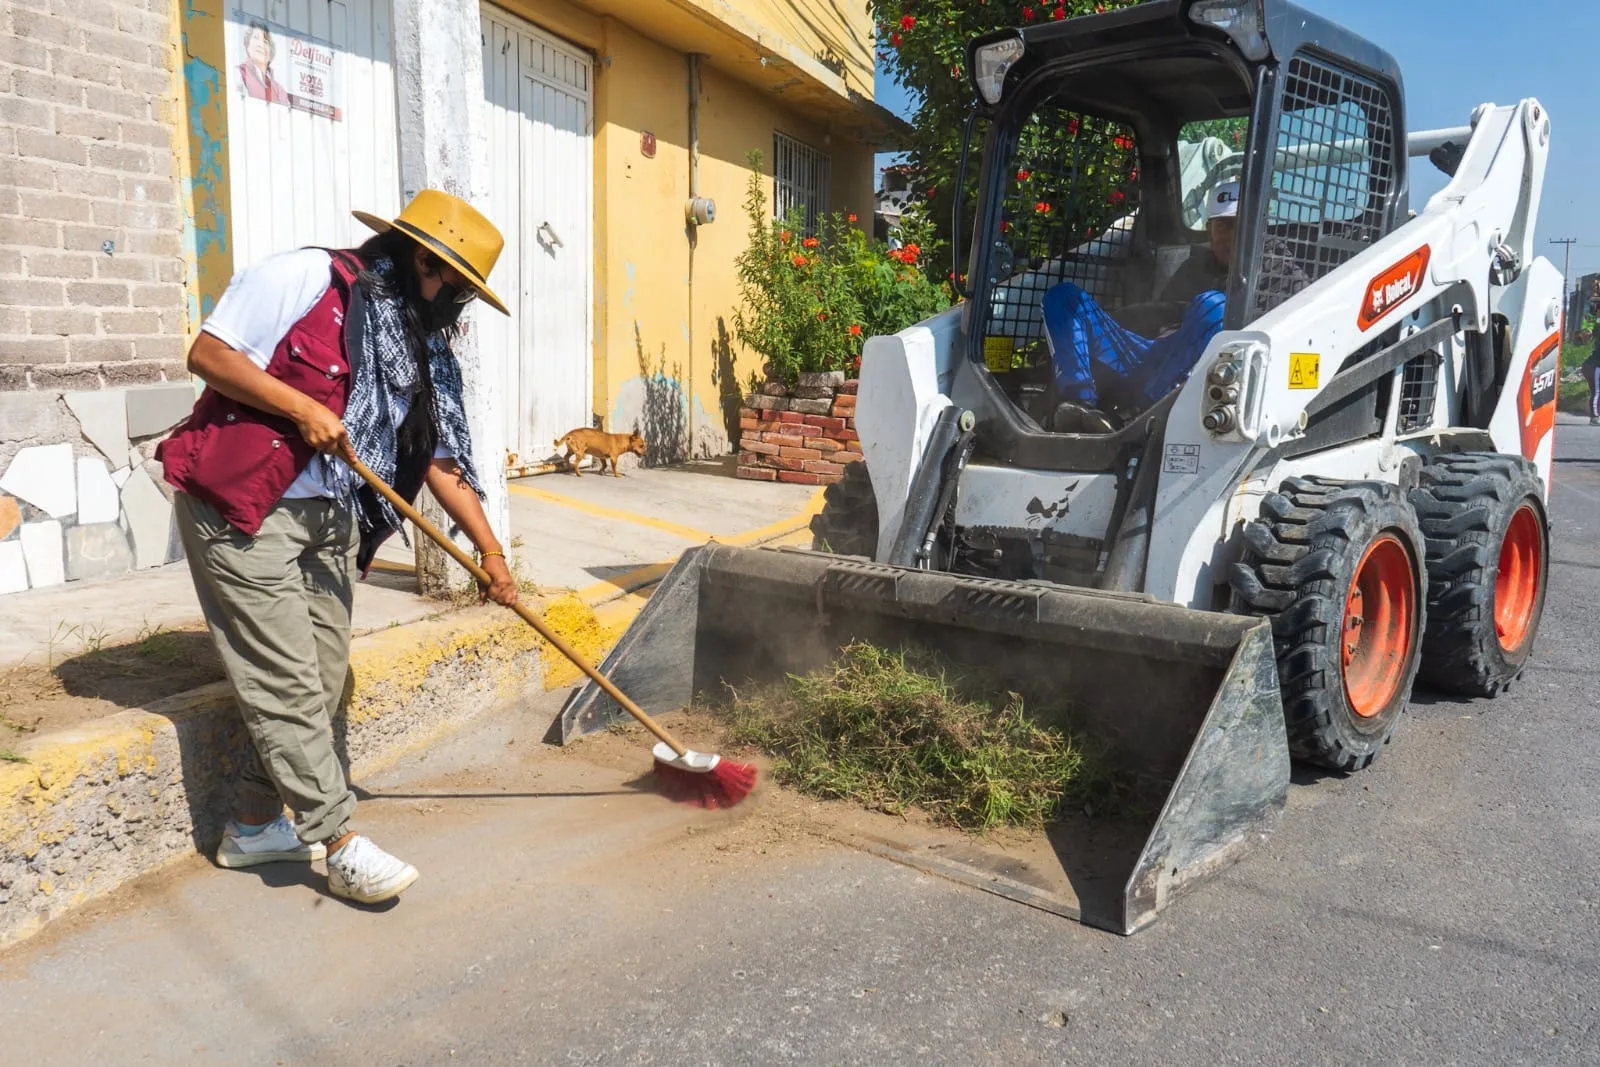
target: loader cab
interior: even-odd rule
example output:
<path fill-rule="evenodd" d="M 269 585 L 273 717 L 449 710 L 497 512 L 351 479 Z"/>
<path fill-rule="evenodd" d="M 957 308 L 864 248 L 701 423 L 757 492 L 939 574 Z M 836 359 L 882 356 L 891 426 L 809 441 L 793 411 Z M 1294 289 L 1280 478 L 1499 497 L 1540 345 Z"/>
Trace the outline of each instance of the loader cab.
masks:
<path fill-rule="evenodd" d="M 958 224 L 967 241 L 968 305 L 952 393 L 957 403 L 975 412 L 983 454 L 1030 469 L 1115 470 L 1142 445 L 1188 374 L 1155 380 L 1144 392 L 1119 387 L 1115 368 L 1095 366 L 1100 396 L 1092 406 L 1062 395 L 1056 361 L 1064 340 L 1104 322 L 1062 315 L 1070 287 L 1092 298 L 1094 308 L 1141 337 L 1156 338 L 1177 326 L 1198 285 L 1222 294 L 1221 329 L 1242 329 L 1392 230 L 1406 216 L 1407 164 L 1399 66 L 1378 47 L 1284 0 L 1153 0 L 1128 9 L 988 35 L 972 43 L 968 61 L 978 99 L 976 128 L 984 129 L 981 158 L 972 145 L 977 197 Z M 1240 183 L 1229 261 L 1213 262 L 1205 204 L 1221 182 Z"/>

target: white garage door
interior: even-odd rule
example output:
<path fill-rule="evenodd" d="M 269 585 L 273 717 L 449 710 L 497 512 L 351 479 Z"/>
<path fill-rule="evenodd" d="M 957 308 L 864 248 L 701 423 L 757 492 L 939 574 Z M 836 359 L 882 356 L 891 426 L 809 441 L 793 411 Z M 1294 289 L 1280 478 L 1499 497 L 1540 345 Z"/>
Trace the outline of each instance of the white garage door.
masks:
<path fill-rule="evenodd" d="M 507 446 L 512 467 L 534 465 L 553 455 L 552 441 L 572 429 L 592 424 L 591 288 L 592 284 L 592 66 L 587 55 L 495 7 L 483 8 L 484 125 L 489 138 L 490 192 L 486 212 L 505 234 L 508 242 L 490 282 L 513 312 L 509 319 L 487 313 L 478 317 L 487 362 L 498 358 L 506 373 Z"/>
<path fill-rule="evenodd" d="M 234 263 L 236 271 L 272 252 L 310 245 L 355 246 L 372 234 L 349 214 L 353 207 L 391 218 L 401 206 L 389 0 L 237 0 L 228 6 L 226 29 L 228 142 Z"/>

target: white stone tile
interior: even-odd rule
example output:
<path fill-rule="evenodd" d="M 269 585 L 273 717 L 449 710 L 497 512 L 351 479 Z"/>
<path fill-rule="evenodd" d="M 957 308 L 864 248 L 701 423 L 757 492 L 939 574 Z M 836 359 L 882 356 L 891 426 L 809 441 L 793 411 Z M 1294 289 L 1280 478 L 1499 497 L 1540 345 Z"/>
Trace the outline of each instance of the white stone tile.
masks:
<path fill-rule="evenodd" d="M 116 523 L 120 510 L 120 497 L 119 488 L 108 472 L 104 460 L 97 457 L 80 457 L 77 461 L 78 491 L 78 524 Z"/>
<path fill-rule="evenodd" d="M 123 466 L 112 472 L 110 477 L 119 490 L 125 485 L 131 473 L 132 468 L 127 466 Z"/>
<path fill-rule="evenodd" d="M 195 388 L 187 381 L 127 389 L 125 393 L 127 433 L 134 438 L 149 437 L 166 432 L 188 417 L 196 401 Z"/>
<path fill-rule="evenodd" d="M 66 572 L 69 580 L 92 580 L 118 576 L 132 569 L 134 560 L 126 535 L 116 522 L 73 526 L 65 531 L 66 549 Z"/>
<path fill-rule="evenodd" d="M 65 578 L 64 543 L 61 523 L 53 521 L 26 523 L 21 528 L 21 544 L 26 562 L 30 587 L 35 588 L 64 584 Z"/>
<path fill-rule="evenodd" d="M 27 572 L 23 548 L 20 541 L 0 542 L 0 595 L 26 590 L 28 586 Z"/>
<path fill-rule="evenodd" d="M 77 510 L 72 447 L 69 443 L 26 447 L 16 454 L 0 481 L 0 489 L 24 500 L 57 519 L 72 515 Z"/>
<path fill-rule="evenodd" d="M 113 463 L 121 463 L 130 447 L 128 432 L 127 407 L 124 391 L 119 388 L 93 391 L 64 393 L 63 398 L 78 421 L 84 435 Z"/>
<path fill-rule="evenodd" d="M 172 506 L 152 479 L 141 468 L 133 472 L 122 491 L 122 505 L 128 521 L 135 552 L 135 566 L 140 569 L 161 565 L 166 561 Z"/>

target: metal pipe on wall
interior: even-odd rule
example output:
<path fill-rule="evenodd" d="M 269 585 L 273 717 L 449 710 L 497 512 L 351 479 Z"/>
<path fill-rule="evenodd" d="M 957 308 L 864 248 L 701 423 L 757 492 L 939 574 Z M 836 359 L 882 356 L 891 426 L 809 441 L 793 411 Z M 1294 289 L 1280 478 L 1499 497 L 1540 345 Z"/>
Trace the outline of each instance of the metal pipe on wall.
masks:
<path fill-rule="evenodd" d="M 686 394 L 687 458 L 693 458 L 696 438 L 694 391 L 695 387 L 694 272 L 695 256 L 698 240 L 698 226 L 694 220 L 686 217 L 685 224 L 688 245 L 686 335 L 688 345 Z M 705 55 L 700 53 L 687 53 L 687 105 L 689 177 L 689 197 L 691 202 L 699 196 L 698 172 L 699 156 L 698 131 L 702 65 Z"/>

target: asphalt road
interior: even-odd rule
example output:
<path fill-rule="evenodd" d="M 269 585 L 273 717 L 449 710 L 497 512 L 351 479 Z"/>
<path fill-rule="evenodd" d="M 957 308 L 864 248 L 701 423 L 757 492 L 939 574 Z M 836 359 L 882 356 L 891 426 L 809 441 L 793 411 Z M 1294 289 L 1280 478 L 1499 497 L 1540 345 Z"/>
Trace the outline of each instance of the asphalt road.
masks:
<path fill-rule="evenodd" d="M 626 776 L 538 752 L 535 723 L 493 720 L 370 784 L 363 825 L 425 872 L 398 907 L 374 915 L 322 897 L 307 871 L 223 872 L 197 860 L 133 887 L 0 959 L 0 1025 L 7 1062 L 386 1064 L 483 1063 L 671 1064 L 1390 1063 L 1600 1063 L 1600 662 L 1600 430 L 1563 421 L 1558 438 L 1551 593 L 1535 660 L 1521 685 L 1495 703 L 1460 703 L 1420 694 L 1394 742 L 1370 770 L 1345 779 L 1302 777 L 1281 824 L 1261 849 L 1178 901 L 1151 930 L 1123 939 L 857 852 L 671 806 L 629 787 Z"/>

